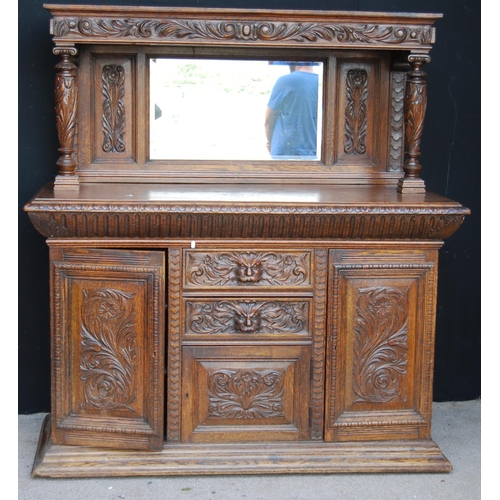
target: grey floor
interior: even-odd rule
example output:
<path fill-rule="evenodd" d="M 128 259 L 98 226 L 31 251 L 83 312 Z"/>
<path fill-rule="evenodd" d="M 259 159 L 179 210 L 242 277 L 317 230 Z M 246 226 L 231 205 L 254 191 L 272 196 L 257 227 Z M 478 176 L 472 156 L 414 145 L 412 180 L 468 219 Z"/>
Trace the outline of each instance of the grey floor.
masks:
<path fill-rule="evenodd" d="M 433 499 L 474 500 L 481 498 L 481 404 L 479 400 L 464 402 L 434 403 L 433 438 L 455 468 L 449 474 L 355 474 L 309 475 L 244 476 L 115 478 L 87 479 L 59 479 L 31 478 L 30 474 L 41 425 L 45 414 L 19 416 L 18 500 L 62 499 L 67 500 L 155 499 L 178 500 L 314 500 L 318 499 L 365 500 Z"/>

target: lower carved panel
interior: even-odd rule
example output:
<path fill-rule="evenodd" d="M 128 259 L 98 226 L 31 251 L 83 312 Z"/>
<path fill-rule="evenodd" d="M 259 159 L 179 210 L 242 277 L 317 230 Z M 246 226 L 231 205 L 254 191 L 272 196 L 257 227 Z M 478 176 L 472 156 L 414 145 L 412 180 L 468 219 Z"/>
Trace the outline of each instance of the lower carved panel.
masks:
<path fill-rule="evenodd" d="M 308 439 L 309 435 L 310 359 L 311 355 L 311 346 L 227 346 L 219 347 L 183 346 L 183 441 L 198 442 L 227 441 L 266 441 Z"/>
<path fill-rule="evenodd" d="M 133 300 L 134 294 L 112 289 L 99 289 L 88 292 L 84 288 L 83 293 L 81 337 L 82 351 L 81 349 L 80 377 L 83 382 L 84 401 L 80 406 L 102 409 L 121 409 L 133 411 L 131 405 L 137 397 L 137 359 L 136 308 Z"/>
<path fill-rule="evenodd" d="M 209 406 L 207 412 L 208 418 L 233 418 L 245 420 L 252 419 L 261 419 L 279 417 L 284 417 L 284 372 L 275 370 L 262 370 L 240 369 L 238 370 L 218 370 L 214 372 L 209 372 L 208 391 Z"/>
<path fill-rule="evenodd" d="M 352 375 L 353 380 L 354 402 L 385 403 L 398 398 L 402 401 L 406 401 L 407 397 L 404 390 L 406 382 L 408 359 L 408 307 L 407 290 L 391 287 L 373 287 L 360 290 L 356 306 L 356 326 L 354 332 L 353 360 Z"/>

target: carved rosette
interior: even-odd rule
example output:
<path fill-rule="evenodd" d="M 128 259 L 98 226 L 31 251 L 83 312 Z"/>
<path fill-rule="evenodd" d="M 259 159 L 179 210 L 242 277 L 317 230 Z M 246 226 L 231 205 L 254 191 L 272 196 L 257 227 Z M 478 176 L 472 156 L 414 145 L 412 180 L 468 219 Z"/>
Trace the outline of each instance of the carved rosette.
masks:
<path fill-rule="evenodd" d="M 123 409 L 132 410 L 131 405 L 136 397 L 137 363 L 136 336 L 135 327 L 136 313 L 132 294 L 128 294 L 121 291 L 109 289 L 101 289 L 90 292 L 84 292 L 82 311 L 80 377 L 83 383 L 84 402 L 81 406 L 100 409 Z"/>
<path fill-rule="evenodd" d="M 77 49 L 73 47 L 54 47 L 53 54 L 61 56 L 61 60 L 56 66 L 57 72 L 55 80 L 55 103 L 56 125 L 60 146 L 59 151 L 62 155 L 57 162 L 60 176 L 74 176 L 77 164 L 74 157 L 75 151 L 76 122 L 77 108 L 77 66 L 72 62 L 71 57 L 77 55 Z"/>
<path fill-rule="evenodd" d="M 188 334 L 297 334 L 308 330 L 309 302 L 269 301 L 249 301 L 225 300 L 227 301 L 203 302 L 186 302 L 186 330 Z"/>
<path fill-rule="evenodd" d="M 261 370 L 242 369 L 238 370 L 219 370 L 209 375 L 208 394 L 209 399 L 208 416 L 217 418 L 252 419 L 264 419 L 280 417 L 284 417 L 283 401 L 284 389 L 283 373 L 275 370 Z"/>
<path fill-rule="evenodd" d="M 229 252 L 227 253 L 189 253 L 187 259 L 186 281 L 188 286 L 235 286 L 246 285 L 277 286 L 308 285 L 310 281 L 310 253 L 304 253 L 299 255 L 264 252 Z"/>
<path fill-rule="evenodd" d="M 191 41 L 220 42 L 236 41 L 259 42 L 289 42 L 296 43 L 313 42 L 338 46 L 350 45 L 357 46 L 378 46 L 405 45 L 416 46 L 429 45 L 433 39 L 432 27 L 426 26 L 396 26 L 354 23 L 283 22 L 248 20 L 232 20 L 228 21 L 191 19 L 177 19 L 157 20 L 153 19 L 57 18 L 54 24 L 54 37 L 89 38 L 128 38 L 149 40 L 156 39 L 187 42 Z"/>
<path fill-rule="evenodd" d="M 406 402 L 404 378 L 407 373 L 408 339 L 408 306 L 407 291 L 390 287 L 375 287 L 360 290 L 356 306 L 357 317 L 356 322 L 353 355 L 353 390 L 355 394 L 354 402 L 387 403 L 397 398 Z"/>
<path fill-rule="evenodd" d="M 364 70 L 358 69 L 348 70 L 346 81 L 346 98 L 345 121 L 345 142 L 344 151 L 348 154 L 366 154 L 366 149 L 365 140 L 368 123 L 367 109 L 368 89 L 368 73 Z"/>
<path fill-rule="evenodd" d="M 124 103 L 125 89 L 125 72 L 123 67 L 119 65 L 105 65 L 102 70 L 102 93 L 104 97 L 103 104 L 102 127 L 104 137 L 102 148 L 104 152 L 113 152 L 123 153 L 125 150 L 124 136 L 125 130 L 125 107 Z"/>

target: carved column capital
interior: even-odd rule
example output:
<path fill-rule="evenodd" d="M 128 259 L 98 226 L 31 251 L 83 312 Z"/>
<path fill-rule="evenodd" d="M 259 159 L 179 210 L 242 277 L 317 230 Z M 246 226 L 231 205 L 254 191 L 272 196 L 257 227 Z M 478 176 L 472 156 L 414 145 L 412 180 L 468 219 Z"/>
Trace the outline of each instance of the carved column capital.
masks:
<path fill-rule="evenodd" d="M 53 48 L 53 54 L 57 56 L 64 56 L 62 55 L 71 56 L 76 56 L 78 52 L 77 48 L 73 46 L 57 46 Z"/>
<path fill-rule="evenodd" d="M 57 71 L 55 82 L 55 100 L 56 122 L 57 129 L 60 146 L 59 149 L 61 156 L 57 162 L 58 170 L 58 174 L 55 181 L 55 188 L 74 189 L 78 189 L 78 176 L 74 173 L 77 165 L 75 157 L 76 152 L 75 141 L 77 122 L 77 67 L 72 60 L 72 57 L 76 56 L 78 52 L 75 46 L 57 46 L 53 49 L 53 53 L 61 57 L 61 61 L 56 66 Z"/>
<path fill-rule="evenodd" d="M 427 84 L 425 78 L 428 75 L 421 69 L 426 63 L 430 62 L 430 56 L 426 54 L 413 53 L 408 56 L 408 61 L 411 65 L 411 69 L 407 74 L 404 102 L 405 132 L 405 149 L 406 159 L 403 169 L 405 174 L 404 178 L 400 179 L 398 186 L 398 191 L 402 193 L 425 193 L 425 186 L 424 182 L 420 177 L 421 166 L 418 159 L 420 155 L 420 144 L 423 131 L 423 126 L 427 102 Z"/>
<path fill-rule="evenodd" d="M 430 62 L 431 60 L 429 54 L 425 54 L 411 53 L 408 57 L 408 61 L 411 65 L 413 70 L 417 67 L 421 67 L 425 64 Z"/>

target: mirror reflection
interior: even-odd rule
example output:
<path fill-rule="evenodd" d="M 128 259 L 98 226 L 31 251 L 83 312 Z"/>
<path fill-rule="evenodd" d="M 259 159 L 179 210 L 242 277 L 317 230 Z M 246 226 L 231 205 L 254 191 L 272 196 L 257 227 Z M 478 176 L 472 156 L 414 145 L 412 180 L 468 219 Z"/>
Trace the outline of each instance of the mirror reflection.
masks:
<path fill-rule="evenodd" d="M 318 160 L 320 155 L 323 65 L 319 62 L 261 61 L 182 59 L 159 58 L 150 60 L 150 159 L 189 160 Z"/>

